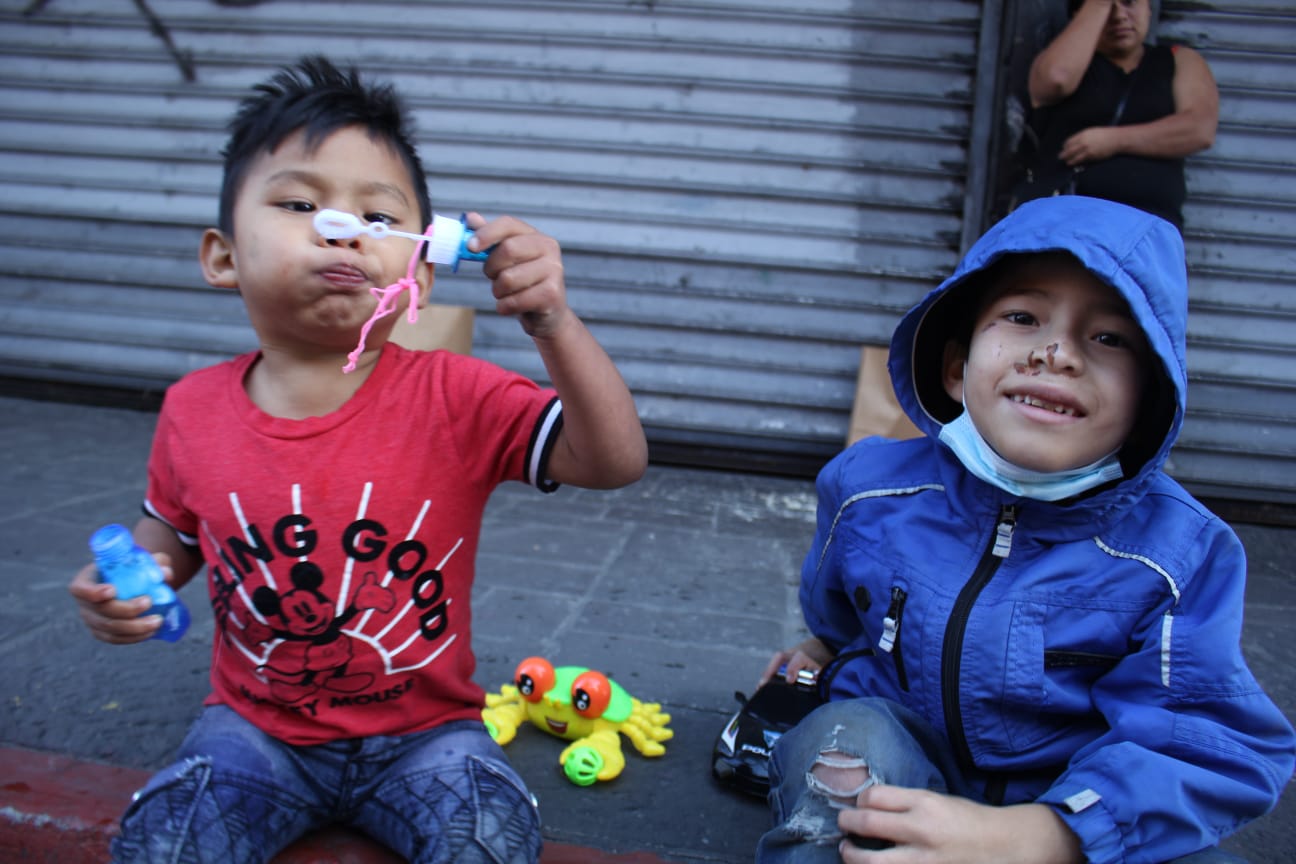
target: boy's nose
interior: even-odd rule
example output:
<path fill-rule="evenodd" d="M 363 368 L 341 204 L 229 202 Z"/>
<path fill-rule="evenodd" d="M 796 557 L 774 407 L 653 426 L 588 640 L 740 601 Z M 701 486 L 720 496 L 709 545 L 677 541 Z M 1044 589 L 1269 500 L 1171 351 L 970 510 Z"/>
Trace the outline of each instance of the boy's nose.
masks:
<path fill-rule="evenodd" d="M 1065 341 L 1055 341 L 1045 345 L 1031 349 L 1028 355 L 1027 362 L 1029 367 L 1042 366 L 1052 369 L 1074 366 L 1074 352 L 1066 345 Z"/>

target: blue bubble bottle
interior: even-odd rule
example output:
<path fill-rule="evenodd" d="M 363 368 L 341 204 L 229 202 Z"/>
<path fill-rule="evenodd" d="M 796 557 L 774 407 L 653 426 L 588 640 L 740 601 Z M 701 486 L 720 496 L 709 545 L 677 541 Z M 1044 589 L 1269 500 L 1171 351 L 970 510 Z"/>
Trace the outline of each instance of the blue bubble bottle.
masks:
<path fill-rule="evenodd" d="M 95 531 L 89 542 L 101 581 L 115 585 L 118 599 L 126 600 L 143 595 L 150 596 L 153 605 L 141 615 L 160 615 L 164 621 L 154 637 L 174 643 L 183 636 L 190 623 L 189 611 L 173 589 L 165 583 L 163 573 L 152 554 L 135 543 L 129 529 L 119 524 L 109 524 Z"/>

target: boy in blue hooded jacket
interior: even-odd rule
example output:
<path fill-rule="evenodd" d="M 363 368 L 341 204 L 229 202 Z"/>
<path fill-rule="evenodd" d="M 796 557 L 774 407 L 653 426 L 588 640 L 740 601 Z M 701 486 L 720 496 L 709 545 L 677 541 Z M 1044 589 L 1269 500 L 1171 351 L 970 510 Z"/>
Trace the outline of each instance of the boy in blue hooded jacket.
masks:
<path fill-rule="evenodd" d="M 800 600 L 812 639 L 774 657 L 766 674 L 786 663 L 789 681 L 802 669 L 816 670 L 827 702 L 777 742 L 771 760 L 773 828 L 760 840 L 760 862 L 882 861 L 1143 862 L 1237 860 L 1214 847 L 1221 838 L 1271 809 L 1293 769 L 1293 728 L 1254 681 L 1239 650 L 1246 558 L 1236 534 L 1161 470 L 1185 416 L 1187 284 L 1181 235 L 1165 221 L 1120 204 L 1072 195 L 1029 202 L 991 229 L 968 253 L 954 274 L 902 318 L 891 343 L 890 369 L 899 401 L 926 437 L 900 442 L 866 438 L 841 454 L 820 472 L 817 533 L 803 567 Z"/>

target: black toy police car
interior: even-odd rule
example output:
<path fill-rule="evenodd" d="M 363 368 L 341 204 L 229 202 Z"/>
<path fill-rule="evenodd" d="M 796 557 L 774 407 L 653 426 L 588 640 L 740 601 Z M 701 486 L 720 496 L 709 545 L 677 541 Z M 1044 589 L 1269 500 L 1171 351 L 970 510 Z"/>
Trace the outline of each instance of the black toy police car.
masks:
<path fill-rule="evenodd" d="M 741 693 L 734 693 L 741 706 L 722 730 L 714 746 L 712 761 L 712 774 L 721 782 L 745 793 L 763 798 L 767 795 L 770 785 L 768 762 L 772 746 L 781 735 L 821 704 L 814 673 L 804 670 L 799 674 L 795 684 L 786 683 L 782 669 L 777 675 L 761 687 L 748 699 Z"/>

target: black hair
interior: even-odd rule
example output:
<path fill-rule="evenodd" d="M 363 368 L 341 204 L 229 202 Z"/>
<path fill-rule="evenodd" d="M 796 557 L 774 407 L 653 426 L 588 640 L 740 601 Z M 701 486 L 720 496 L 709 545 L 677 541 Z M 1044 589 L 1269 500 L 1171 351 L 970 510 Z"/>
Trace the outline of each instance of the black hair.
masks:
<path fill-rule="evenodd" d="M 343 71 L 321 55 L 302 57 L 296 64 L 281 68 L 272 78 L 253 87 L 253 93 L 241 101 L 228 126 L 229 138 L 223 150 L 224 171 L 219 204 L 218 227 L 232 236 L 234 205 L 250 163 L 260 154 L 274 152 L 290 135 L 304 130 L 306 149 L 314 149 L 327 136 L 345 127 L 360 126 L 374 139 L 387 142 L 405 163 L 416 194 L 422 226 L 432 219 L 425 172 L 412 141 L 413 124 L 405 115 L 404 106 L 391 83 L 364 84 L 354 66 Z"/>
<path fill-rule="evenodd" d="M 1012 256 L 1003 256 L 984 268 L 970 274 L 960 282 L 952 286 L 929 308 L 916 332 L 913 350 L 913 374 L 917 395 L 925 410 L 941 424 L 949 423 L 963 411 L 962 405 L 947 394 L 944 388 L 945 349 L 951 344 L 959 346 L 965 354 L 969 351 L 973 327 L 981 311 L 988 301 L 988 294 L 1002 281 L 1000 277 Z"/>

